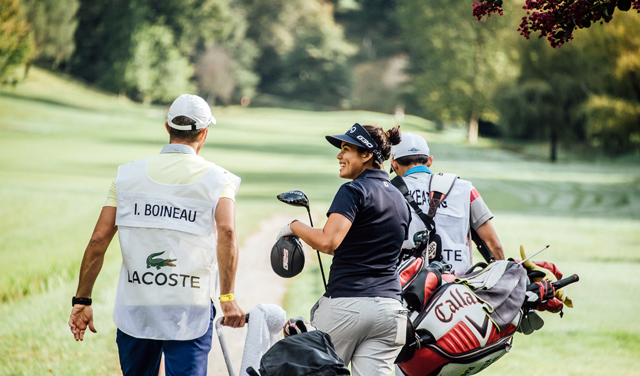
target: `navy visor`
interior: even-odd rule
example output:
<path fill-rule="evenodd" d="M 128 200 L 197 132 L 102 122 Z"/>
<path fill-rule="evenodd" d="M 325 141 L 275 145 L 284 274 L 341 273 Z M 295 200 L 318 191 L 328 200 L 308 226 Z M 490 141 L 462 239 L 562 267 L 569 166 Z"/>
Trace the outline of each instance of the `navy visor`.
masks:
<path fill-rule="evenodd" d="M 382 155 L 378 149 L 377 150 L 378 145 L 364 128 L 364 127 L 357 123 L 355 123 L 344 135 L 328 135 L 324 137 L 335 147 L 340 148 L 343 142 L 359 146 L 372 153 L 381 164 L 385 161 Z"/>

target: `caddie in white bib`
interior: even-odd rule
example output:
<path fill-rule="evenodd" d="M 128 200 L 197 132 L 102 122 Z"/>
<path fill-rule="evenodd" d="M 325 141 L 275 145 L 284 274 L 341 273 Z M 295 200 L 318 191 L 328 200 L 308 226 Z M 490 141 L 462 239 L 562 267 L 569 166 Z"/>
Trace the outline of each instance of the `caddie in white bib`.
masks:
<path fill-rule="evenodd" d="M 120 330 L 134 337 L 163 340 L 190 340 L 204 335 L 209 328 L 212 287 L 216 281 L 216 243 L 214 213 L 221 191 L 226 184 L 240 181 L 236 176 L 215 165 L 197 182 L 184 185 L 173 185 L 154 182 L 146 176 L 146 160 L 139 160 L 119 167 L 116 183 L 118 200 L 116 221 L 123 258 L 114 311 L 114 321 Z"/>

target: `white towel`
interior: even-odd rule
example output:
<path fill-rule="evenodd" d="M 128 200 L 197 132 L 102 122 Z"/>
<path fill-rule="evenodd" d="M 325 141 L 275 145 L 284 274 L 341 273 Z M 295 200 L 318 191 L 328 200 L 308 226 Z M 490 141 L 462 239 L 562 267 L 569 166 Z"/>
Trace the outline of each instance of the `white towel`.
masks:
<path fill-rule="evenodd" d="M 280 306 L 272 304 L 259 304 L 249 312 L 250 316 L 242 361 L 241 365 L 240 376 L 248 376 L 246 369 L 250 366 L 259 371 L 260 361 L 265 352 L 276 342 L 279 340 L 279 334 L 287 320 L 286 313 Z"/>

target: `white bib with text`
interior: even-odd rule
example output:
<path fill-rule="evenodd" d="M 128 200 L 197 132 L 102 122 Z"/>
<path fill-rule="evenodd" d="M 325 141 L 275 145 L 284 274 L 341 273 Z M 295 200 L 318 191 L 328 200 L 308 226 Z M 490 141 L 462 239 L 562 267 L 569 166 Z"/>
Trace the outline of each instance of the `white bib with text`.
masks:
<path fill-rule="evenodd" d="M 463 275 L 471 265 L 471 252 L 472 254 L 470 235 L 470 199 L 471 183 L 465 180 L 457 179 L 451 190 L 436 212 L 434 219 L 436 226 L 436 232 L 440 235 L 442 243 L 442 254 L 444 261 L 452 265 L 456 275 Z M 427 213 L 429 209 L 429 183 L 432 175 L 425 173 L 415 173 L 407 176 L 404 179 L 410 194 L 422 210 Z M 425 226 L 419 216 L 412 210 L 412 218 L 409 228 L 408 240 L 404 241 L 403 248 L 412 249 L 415 245 L 413 238 L 415 234 L 424 230 Z"/>
<path fill-rule="evenodd" d="M 116 219 L 123 258 L 114 311 L 114 321 L 120 330 L 134 337 L 164 340 L 187 340 L 197 338 L 205 334 L 208 329 L 211 317 L 211 300 L 216 280 L 216 255 L 215 210 L 221 191 L 226 184 L 233 182 L 238 186 L 240 178 L 213 164 L 208 172 L 195 183 L 183 185 L 158 184 L 147 177 L 146 160 L 139 160 L 119 167 L 116 188 L 118 203 Z"/>

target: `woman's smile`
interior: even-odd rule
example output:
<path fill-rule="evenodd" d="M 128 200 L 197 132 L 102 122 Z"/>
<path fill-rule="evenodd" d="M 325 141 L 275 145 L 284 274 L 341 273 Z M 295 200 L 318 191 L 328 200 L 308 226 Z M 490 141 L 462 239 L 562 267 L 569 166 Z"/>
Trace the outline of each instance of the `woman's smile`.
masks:
<path fill-rule="evenodd" d="M 341 150 L 337 157 L 340 166 L 339 175 L 341 178 L 350 179 L 355 179 L 365 169 L 364 165 L 363 158 L 359 153 L 358 147 L 354 145 L 342 141 Z"/>

